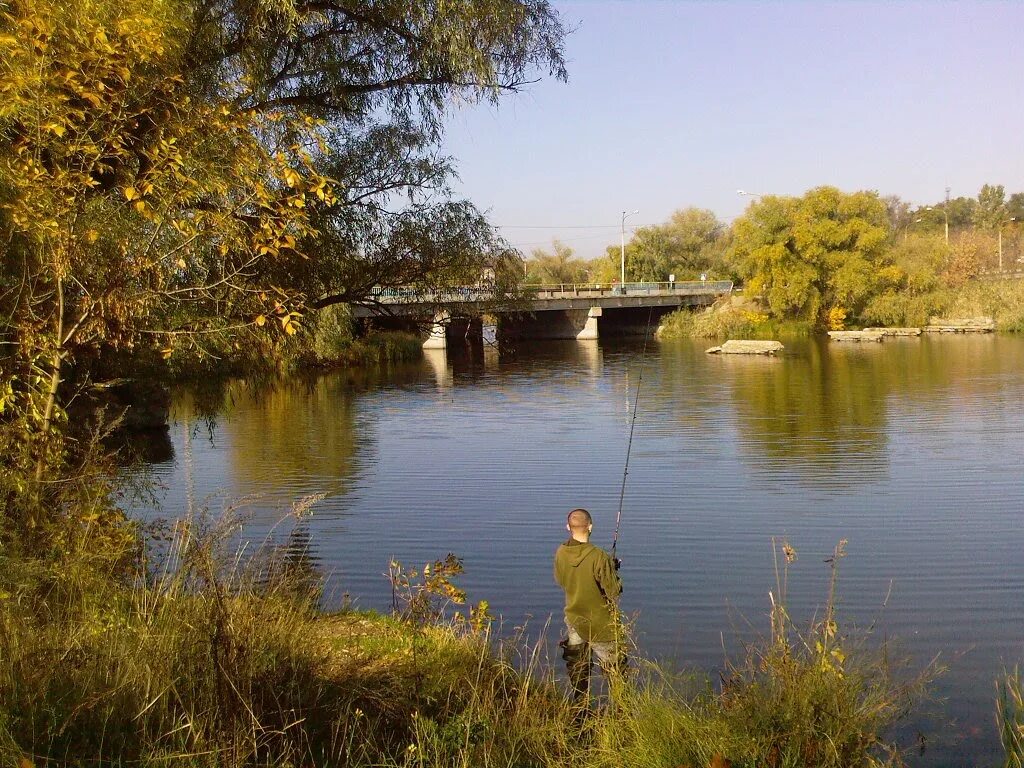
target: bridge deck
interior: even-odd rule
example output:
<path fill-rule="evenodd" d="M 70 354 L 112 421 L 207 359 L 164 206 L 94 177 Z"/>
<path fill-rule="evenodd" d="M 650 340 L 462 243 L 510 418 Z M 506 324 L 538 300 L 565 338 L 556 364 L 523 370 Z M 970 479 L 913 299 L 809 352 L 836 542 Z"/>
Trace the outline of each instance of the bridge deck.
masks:
<path fill-rule="evenodd" d="M 504 307 L 494 307 L 495 296 L 493 290 L 485 287 L 458 287 L 429 291 L 401 288 L 376 288 L 371 295 L 372 305 L 353 307 L 354 317 L 368 317 L 384 314 L 414 314 L 445 305 L 464 305 L 470 312 L 477 304 L 491 312 L 533 312 L 571 309 L 680 306 L 691 303 L 698 297 L 712 297 L 732 293 L 732 281 L 695 281 L 668 283 L 588 284 L 531 285 L 523 286 L 521 298 Z"/>

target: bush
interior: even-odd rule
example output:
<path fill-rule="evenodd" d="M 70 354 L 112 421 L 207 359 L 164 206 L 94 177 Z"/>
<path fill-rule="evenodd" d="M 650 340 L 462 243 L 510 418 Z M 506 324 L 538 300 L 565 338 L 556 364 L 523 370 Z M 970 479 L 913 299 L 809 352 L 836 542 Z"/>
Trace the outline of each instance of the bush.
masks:
<path fill-rule="evenodd" d="M 324 308 L 316 314 L 315 324 L 312 336 L 312 349 L 317 359 L 321 361 L 333 361 L 343 358 L 348 352 L 355 339 L 353 331 L 351 313 L 348 307 L 342 304 L 334 304 Z"/>
<path fill-rule="evenodd" d="M 875 297 L 868 302 L 860 318 L 863 325 L 883 327 L 918 327 L 927 325 L 930 317 L 943 313 L 948 299 L 942 294 L 937 292 L 919 295 L 886 293 Z"/>
<path fill-rule="evenodd" d="M 1014 280 L 970 280 L 956 289 L 946 288 L 922 294 L 896 293 L 881 294 L 869 301 L 862 314 L 861 320 L 864 325 L 887 326 L 925 326 L 933 316 L 950 316 L 963 317 L 992 316 L 999 331 L 1024 332 L 1024 281 Z"/>
<path fill-rule="evenodd" d="M 664 318 L 659 336 L 663 340 L 691 338 L 775 339 L 781 337 L 800 337 L 809 335 L 811 328 L 809 323 L 798 321 L 784 321 L 771 319 L 768 315 L 746 306 L 727 304 L 696 312 L 684 308 L 672 313 Z"/>

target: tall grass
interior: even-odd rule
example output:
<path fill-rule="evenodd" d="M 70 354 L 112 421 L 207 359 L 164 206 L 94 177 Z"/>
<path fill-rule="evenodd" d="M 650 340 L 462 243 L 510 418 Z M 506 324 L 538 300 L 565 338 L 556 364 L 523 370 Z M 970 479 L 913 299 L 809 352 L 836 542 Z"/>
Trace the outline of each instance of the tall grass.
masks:
<path fill-rule="evenodd" d="M 345 305 L 338 304 L 326 307 L 318 312 L 309 338 L 300 340 L 299 346 L 309 348 L 300 354 L 311 365 L 373 365 L 399 363 L 419 359 L 422 355 L 421 341 L 416 334 L 396 331 L 376 331 L 359 338 L 355 333 L 350 309 Z"/>
<path fill-rule="evenodd" d="M 664 318 L 658 337 L 663 340 L 686 338 L 699 338 L 768 339 L 806 337 L 811 333 L 811 324 L 804 322 L 772 319 L 749 304 L 741 305 L 726 303 L 698 311 L 683 309 L 672 313 Z"/>
<path fill-rule="evenodd" d="M 1024 332 L 1024 280 L 1010 279 L 992 279 L 988 280 L 972 280 L 956 288 L 945 288 L 925 293 L 886 293 L 875 297 L 866 306 L 860 319 L 866 325 L 891 326 L 924 326 L 932 316 L 963 317 L 987 316 L 994 319 L 998 330 L 1008 332 Z"/>
<path fill-rule="evenodd" d="M 160 553 L 134 581 L 111 579 L 88 546 L 58 559 L 23 559 L 0 568 L 0 764 L 194 766 L 576 766 L 586 768 L 731 764 L 735 766 L 836 766 L 899 764 L 880 741 L 886 728 L 906 710 L 915 687 L 895 682 L 888 668 L 840 633 L 835 621 L 832 589 L 823 619 L 799 634 L 785 609 L 785 566 L 773 591 L 772 630 L 731 665 L 721 691 L 700 675 L 672 676 L 656 663 L 639 660 L 630 674 L 612 677 L 606 704 L 580 729 L 557 680 L 558 668 L 547 658 L 545 642 L 498 641 L 478 612 L 464 619 L 419 600 L 425 591 L 451 599 L 447 576 L 457 573 L 448 559 L 419 573 L 402 570 L 398 582 L 415 610 L 399 610 L 392 616 L 346 611 L 326 615 L 318 607 L 319 590 L 301 560 L 272 545 L 246 556 L 237 549 L 239 518 L 232 513 L 219 522 L 181 522 L 151 543 Z M 285 522 L 298 525 L 307 505 L 299 504 Z M 448 564 L 445 578 L 438 579 L 438 564 Z"/>
<path fill-rule="evenodd" d="M 1001 742 L 1005 756 L 1004 768 L 1024 768 L 1024 683 L 1017 668 L 1007 673 L 996 684 L 996 720 Z"/>

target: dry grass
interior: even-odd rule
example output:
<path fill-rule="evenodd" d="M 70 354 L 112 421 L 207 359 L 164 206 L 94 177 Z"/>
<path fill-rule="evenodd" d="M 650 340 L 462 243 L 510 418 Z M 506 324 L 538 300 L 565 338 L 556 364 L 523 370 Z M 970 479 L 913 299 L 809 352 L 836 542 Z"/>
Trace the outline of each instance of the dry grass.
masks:
<path fill-rule="evenodd" d="M 877 658 L 844 638 L 830 617 L 801 634 L 793 632 L 784 608 L 784 577 L 777 586 L 771 634 L 735 664 L 724 690 L 716 691 L 701 676 L 670 676 L 655 663 L 635 661 L 633 674 L 612 680 L 607 705 L 579 729 L 541 644 L 500 642 L 466 618 L 429 612 L 429 620 L 358 612 L 320 613 L 316 581 L 273 546 L 245 559 L 233 550 L 238 521 L 230 516 L 215 524 L 178 524 L 146 578 L 131 583 L 105 575 L 102 555 L 85 549 L 58 557 L 6 562 L 0 568 L 0 763 L 18 765 L 273 766 L 576 766 L 580 767 L 709 765 L 713 758 L 728 758 L 733 766 L 838 766 L 897 764 L 879 745 L 883 730 L 906 709 L 910 688 L 894 682 L 886 667 L 852 657 Z"/>

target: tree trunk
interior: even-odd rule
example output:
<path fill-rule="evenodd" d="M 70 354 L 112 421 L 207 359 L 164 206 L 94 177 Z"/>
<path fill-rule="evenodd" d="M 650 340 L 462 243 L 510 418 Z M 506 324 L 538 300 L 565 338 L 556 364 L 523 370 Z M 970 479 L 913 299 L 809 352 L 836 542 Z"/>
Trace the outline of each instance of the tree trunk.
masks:
<path fill-rule="evenodd" d="M 41 427 L 39 452 L 35 474 L 37 498 L 40 494 L 42 480 L 45 467 L 46 450 L 57 399 L 58 388 L 61 382 L 61 374 L 64 355 L 64 299 L 62 278 L 58 277 L 56 282 L 57 296 L 57 309 L 55 343 L 55 348 L 51 362 L 49 383 L 46 392 L 46 402 L 44 408 Z"/>

